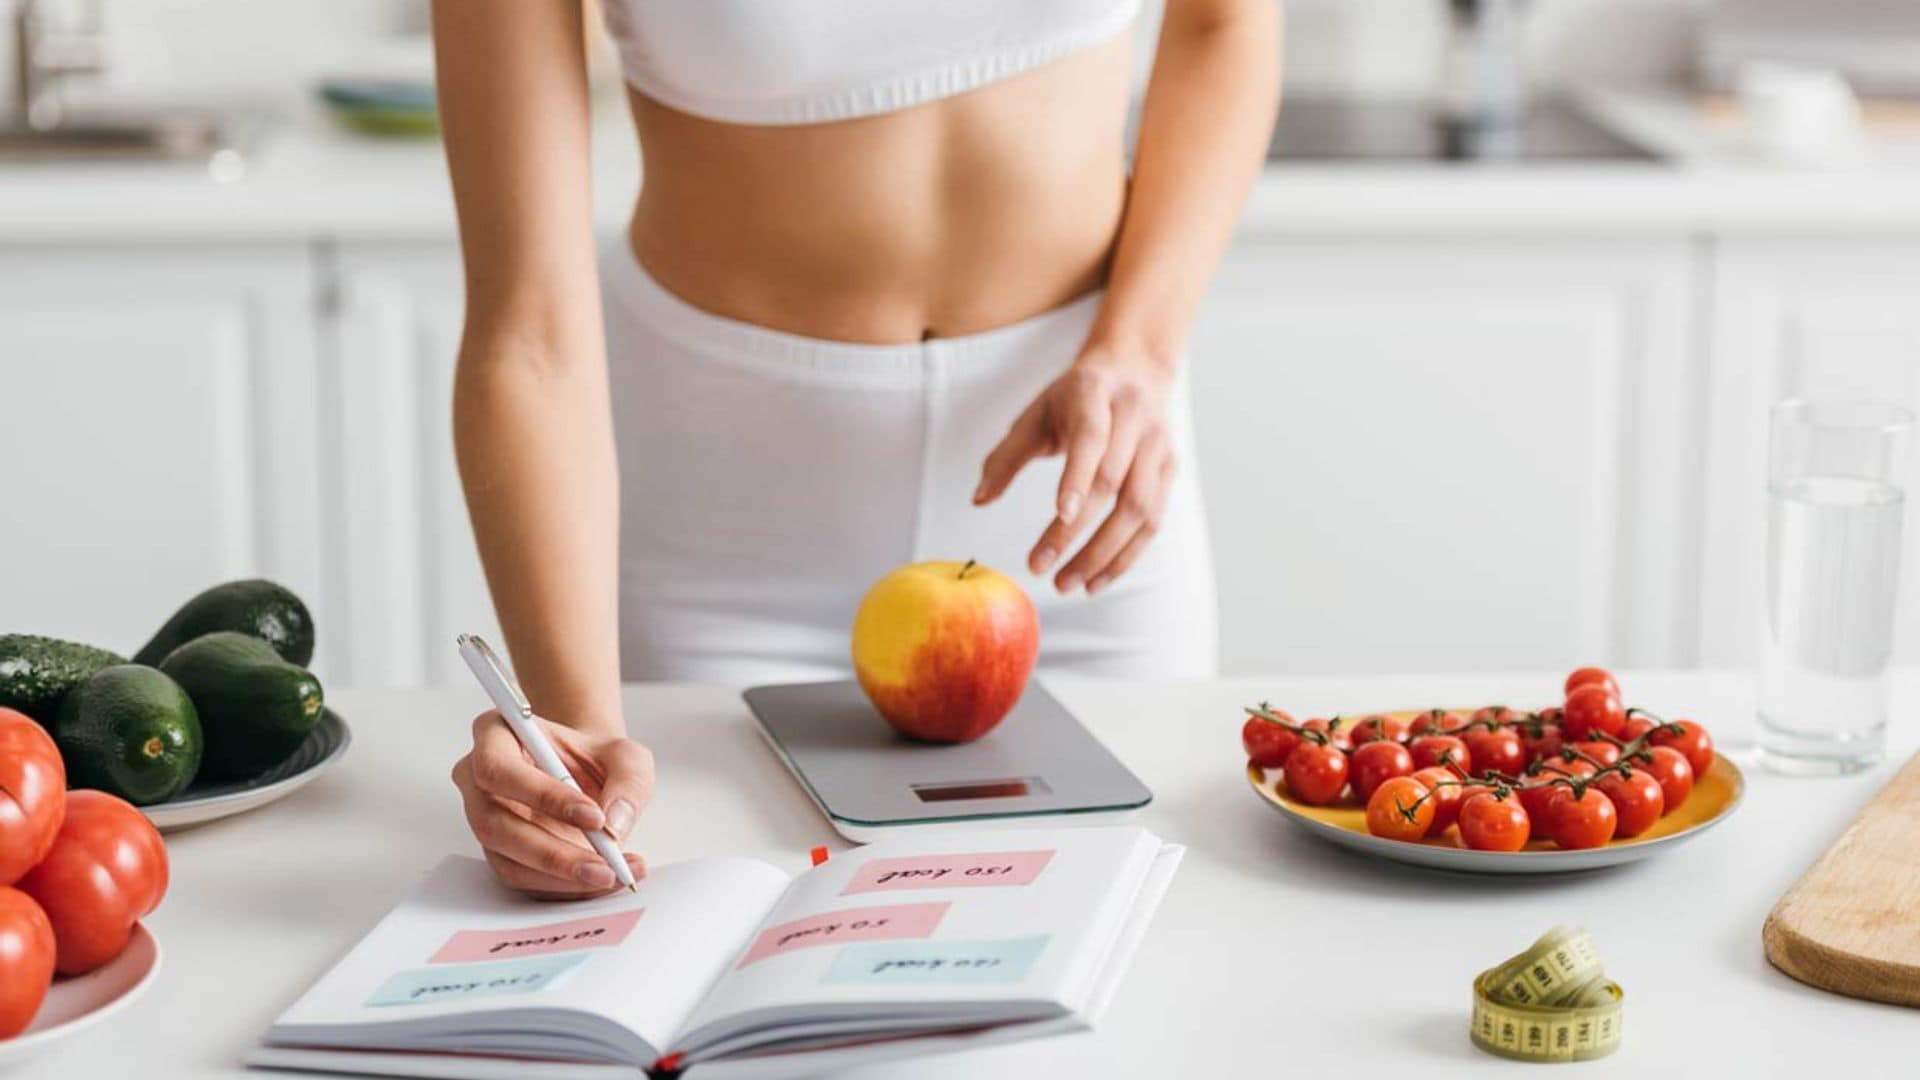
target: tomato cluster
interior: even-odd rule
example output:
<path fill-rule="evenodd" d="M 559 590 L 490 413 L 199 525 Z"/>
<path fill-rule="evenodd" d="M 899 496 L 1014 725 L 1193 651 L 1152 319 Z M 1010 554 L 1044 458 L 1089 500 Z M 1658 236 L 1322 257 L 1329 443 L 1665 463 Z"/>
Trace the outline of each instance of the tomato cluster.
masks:
<path fill-rule="evenodd" d="M 1371 715 L 1347 727 L 1340 718 L 1299 722 L 1263 703 L 1250 709 L 1241 736 L 1252 766 L 1281 770 L 1281 783 L 1292 798 L 1311 805 L 1334 805 L 1351 789 L 1353 801 L 1365 807 L 1367 828 L 1372 835 L 1413 842 L 1440 838 L 1455 828 L 1460 845 L 1477 850 L 1518 851 L 1533 839 L 1549 840 L 1565 850 L 1599 847 L 1614 839 L 1637 837 L 1686 801 L 1697 778 L 1711 769 L 1715 750 L 1706 729 L 1692 720 L 1665 720 L 1624 705 L 1618 682 L 1605 670 L 1585 666 L 1567 676 L 1562 704 L 1527 713 L 1492 705 L 1464 715 L 1444 709 L 1431 709 L 1410 719 Z"/>
<path fill-rule="evenodd" d="M 64 765 L 54 742 L 35 721 L 12 709 L 0 708 L 0 1040 L 18 1034 L 33 1020 L 55 974 L 80 975 L 104 965 L 125 949 L 137 921 L 158 906 L 168 883 L 167 853 L 158 832 L 138 810 L 118 797 L 96 790 L 66 791 Z"/>

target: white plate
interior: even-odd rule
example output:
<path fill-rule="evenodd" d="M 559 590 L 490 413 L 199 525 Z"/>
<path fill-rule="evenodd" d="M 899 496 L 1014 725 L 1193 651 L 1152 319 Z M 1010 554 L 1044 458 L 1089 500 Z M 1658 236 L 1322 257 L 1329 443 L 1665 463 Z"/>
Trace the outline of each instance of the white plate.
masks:
<path fill-rule="evenodd" d="M 0 1040 L 0 1070 L 12 1069 L 59 1046 L 77 1034 L 125 1008 L 151 985 L 160 967 L 161 953 L 157 941 L 143 924 L 138 924 L 122 954 L 101 968 L 82 976 L 57 978 L 27 1030 L 10 1040 Z"/>
<path fill-rule="evenodd" d="M 329 708 L 324 713 L 304 743 L 286 761 L 258 777 L 246 781 L 201 784 L 197 782 L 183 794 L 166 802 L 140 808 L 162 832 L 188 827 L 251 810 L 290 795 L 342 759 L 351 741 L 346 723 Z"/>

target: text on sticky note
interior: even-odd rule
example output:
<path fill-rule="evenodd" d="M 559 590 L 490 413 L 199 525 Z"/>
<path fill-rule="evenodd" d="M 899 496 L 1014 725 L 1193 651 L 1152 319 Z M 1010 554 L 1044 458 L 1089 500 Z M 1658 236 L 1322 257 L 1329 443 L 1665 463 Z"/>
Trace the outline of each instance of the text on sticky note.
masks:
<path fill-rule="evenodd" d="M 762 931 L 737 966 L 743 967 L 765 958 L 798 949 L 858 941 L 926 938 L 932 934 L 949 908 L 946 902 L 841 909 L 777 925 Z"/>
<path fill-rule="evenodd" d="M 643 907 L 620 912 L 528 927 L 499 930 L 468 930 L 456 932 L 430 959 L 431 963 L 453 963 L 544 954 L 618 945 L 624 941 L 644 912 Z"/>
<path fill-rule="evenodd" d="M 368 1006 L 425 1005 L 477 997 L 526 993 L 543 990 L 587 959 L 583 954 L 574 953 L 469 964 L 447 965 L 403 971 L 390 976 L 367 1001 Z"/>
<path fill-rule="evenodd" d="M 839 952 L 821 981 L 829 983 L 1015 983 L 1024 980 L 1049 941 L 1046 935 L 983 941 L 937 941 L 875 942 L 848 946 Z"/>
<path fill-rule="evenodd" d="M 1054 849 L 991 853 L 966 853 L 874 859 L 861 866 L 841 895 L 886 890 L 965 887 L 1017 886 L 1031 884 L 1055 856 Z"/>

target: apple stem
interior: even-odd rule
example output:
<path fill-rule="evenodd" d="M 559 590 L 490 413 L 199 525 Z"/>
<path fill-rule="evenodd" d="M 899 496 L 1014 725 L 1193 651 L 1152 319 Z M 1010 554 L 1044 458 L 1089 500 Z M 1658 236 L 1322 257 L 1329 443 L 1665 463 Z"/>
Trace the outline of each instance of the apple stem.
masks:
<path fill-rule="evenodd" d="M 972 569 L 978 563 L 973 559 L 968 559 L 957 575 L 957 579 L 964 579 L 966 573 Z"/>

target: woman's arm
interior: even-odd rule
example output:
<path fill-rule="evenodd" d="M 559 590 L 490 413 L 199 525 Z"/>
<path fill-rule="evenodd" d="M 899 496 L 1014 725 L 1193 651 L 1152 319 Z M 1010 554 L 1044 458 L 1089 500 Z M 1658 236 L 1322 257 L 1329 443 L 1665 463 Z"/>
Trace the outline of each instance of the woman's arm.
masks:
<path fill-rule="evenodd" d="M 436 0 L 433 7 L 440 109 L 459 220 L 466 284 L 466 319 L 455 380 L 453 409 L 456 452 L 479 553 L 519 679 L 597 803 L 538 773 L 495 713 L 483 714 L 475 723 L 475 749 L 454 770 L 474 829 L 503 880 L 529 891 L 562 894 L 612 886 L 612 875 L 581 842 L 578 828 L 610 827 L 623 837 L 651 791 L 651 760 L 625 737 L 619 695 L 617 587 L 618 490 L 591 222 L 587 98 L 580 4 L 575 0 Z"/>
<path fill-rule="evenodd" d="M 1130 566 L 1156 530 L 1174 469 L 1165 409 L 1196 309 L 1232 235 L 1248 190 L 1262 165 L 1278 107 L 1280 38 L 1277 0 L 1168 0 L 1141 120 L 1130 190 L 1102 308 L 1075 365 L 1029 407 L 987 459 L 976 503 L 996 498 L 1026 461 L 1053 453 L 1066 453 L 1054 519 L 1029 556 L 1033 573 L 1046 573 L 1111 499 L 1114 508 L 1081 550 L 1061 567 L 1054 580 L 1058 589 L 1097 592 Z"/>

